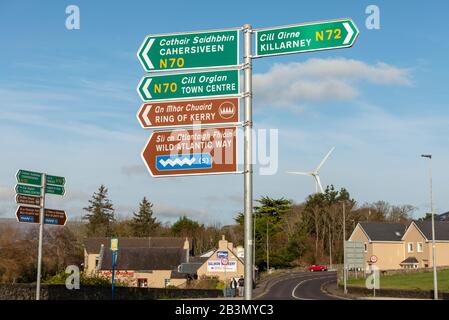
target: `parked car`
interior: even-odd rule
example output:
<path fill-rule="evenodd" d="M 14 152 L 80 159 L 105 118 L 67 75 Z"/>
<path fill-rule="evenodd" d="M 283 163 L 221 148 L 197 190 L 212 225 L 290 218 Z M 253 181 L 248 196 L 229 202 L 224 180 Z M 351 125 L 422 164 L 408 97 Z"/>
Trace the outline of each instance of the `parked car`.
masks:
<path fill-rule="evenodd" d="M 328 270 L 326 266 L 322 265 L 312 265 L 307 269 L 311 272 L 323 271 L 327 271 Z"/>

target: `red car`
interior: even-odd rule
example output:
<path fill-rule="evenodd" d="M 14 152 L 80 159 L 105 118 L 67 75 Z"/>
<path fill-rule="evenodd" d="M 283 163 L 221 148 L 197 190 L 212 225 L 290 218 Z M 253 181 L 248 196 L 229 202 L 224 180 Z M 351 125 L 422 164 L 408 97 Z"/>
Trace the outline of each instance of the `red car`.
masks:
<path fill-rule="evenodd" d="M 312 265 L 307 269 L 311 272 L 322 271 L 326 271 L 328 270 L 326 266 L 320 265 Z"/>

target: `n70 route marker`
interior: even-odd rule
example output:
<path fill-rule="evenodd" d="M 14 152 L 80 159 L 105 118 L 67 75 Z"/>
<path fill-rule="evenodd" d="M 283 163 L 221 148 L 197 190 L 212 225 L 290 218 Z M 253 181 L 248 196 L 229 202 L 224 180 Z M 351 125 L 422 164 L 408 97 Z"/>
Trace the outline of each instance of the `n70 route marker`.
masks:
<path fill-rule="evenodd" d="M 217 71 L 168 74 L 142 77 L 137 89 L 138 93 L 143 101 L 169 100 L 217 96 L 235 96 L 239 94 L 239 70 L 221 70 Z"/>
<path fill-rule="evenodd" d="M 150 35 L 146 37 L 137 53 L 138 58 L 146 72 L 151 72 L 169 70 L 187 70 L 197 68 L 207 68 L 233 66 L 238 65 L 239 61 L 239 29 L 229 29 L 231 30 L 205 31 L 158 35 Z"/>

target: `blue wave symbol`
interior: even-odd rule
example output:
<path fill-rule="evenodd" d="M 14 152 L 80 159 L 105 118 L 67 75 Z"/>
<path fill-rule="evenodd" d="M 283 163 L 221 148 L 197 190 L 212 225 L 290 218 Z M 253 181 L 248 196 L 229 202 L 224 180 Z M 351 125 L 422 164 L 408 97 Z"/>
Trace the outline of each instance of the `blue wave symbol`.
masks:
<path fill-rule="evenodd" d="M 181 170 L 203 169 L 207 169 L 212 168 L 212 158 L 210 154 L 192 154 L 188 155 L 172 155 L 156 156 L 156 169 L 160 171 Z"/>

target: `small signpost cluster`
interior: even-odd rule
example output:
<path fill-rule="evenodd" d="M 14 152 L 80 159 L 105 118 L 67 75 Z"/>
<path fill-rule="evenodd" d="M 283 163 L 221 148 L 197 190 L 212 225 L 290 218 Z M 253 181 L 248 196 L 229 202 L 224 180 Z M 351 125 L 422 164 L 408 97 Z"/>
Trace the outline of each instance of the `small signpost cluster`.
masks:
<path fill-rule="evenodd" d="M 45 198 L 46 194 L 50 194 L 62 196 L 65 194 L 65 178 L 26 170 L 19 170 L 16 174 L 17 183 L 15 187 L 16 194 L 15 199 L 18 206 L 16 213 L 16 217 L 19 222 L 39 224 L 38 268 L 37 273 L 37 282 L 36 299 L 40 300 L 40 284 L 41 276 L 42 254 L 43 225 L 47 224 L 64 226 L 67 220 L 67 216 L 64 210 L 49 209 L 45 208 Z"/>
<path fill-rule="evenodd" d="M 150 35 L 145 38 L 137 54 L 138 58 L 147 74 L 138 84 L 137 91 L 143 102 L 137 114 L 137 118 L 143 129 L 173 128 L 169 130 L 152 132 L 141 156 L 152 177 L 237 173 L 236 138 L 237 126 L 244 126 L 244 201 L 245 299 L 249 301 L 252 297 L 253 266 L 252 215 L 253 203 L 252 164 L 252 59 L 270 56 L 352 47 L 359 33 L 352 19 L 339 19 L 330 21 L 276 27 L 254 30 L 247 24 L 240 28 L 159 35 Z M 239 44 L 240 32 L 243 32 L 243 64 L 239 64 Z M 240 98 L 244 101 L 244 120 L 240 123 Z M 243 88 L 240 87 L 240 70 L 243 70 Z M 255 34 L 255 55 L 252 50 L 253 34 Z"/>

